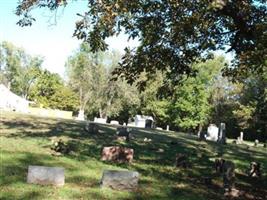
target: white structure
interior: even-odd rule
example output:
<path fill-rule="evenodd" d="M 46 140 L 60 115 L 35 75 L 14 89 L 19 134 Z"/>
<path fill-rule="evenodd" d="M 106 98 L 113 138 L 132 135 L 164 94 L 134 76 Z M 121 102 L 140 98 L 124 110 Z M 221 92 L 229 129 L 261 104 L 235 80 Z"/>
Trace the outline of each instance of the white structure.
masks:
<path fill-rule="evenodd" d="M 29 112 L 29 101 L 17 95 L 10 91 L 7 87 L 2 84 L 0 84 L 0 109 L 9 110 L 15 111 L 22 112 L 26 113 Z"/>
<path fill-rule="evenodd" d="M 115 120 L 112 120 L 111 119 L 110 124 L 115 125 L 119 125 L 119 122 Z"/>
<path fill-rule="evenodd" d="M 149 116 L 140 115 L 136 115 L 135 118 L 135 127 L 148 128 L 152 128 L 154 120 L 153 117 Z"/>
<path fill-rule="evenodd" d="M 102 123 L 105 124 L 107 120 L 108 119 L 103 118 L 99 118 L 95 117 L 94 120 L 94 122 L 98 123 Z"/>
<path fill-rule="evenodd" d="M 219 128 L 214 124 L 210 124 L 207 130 L 207 134 L 206 139 L 212 141 L 218 141 L 219 133 Z"/>

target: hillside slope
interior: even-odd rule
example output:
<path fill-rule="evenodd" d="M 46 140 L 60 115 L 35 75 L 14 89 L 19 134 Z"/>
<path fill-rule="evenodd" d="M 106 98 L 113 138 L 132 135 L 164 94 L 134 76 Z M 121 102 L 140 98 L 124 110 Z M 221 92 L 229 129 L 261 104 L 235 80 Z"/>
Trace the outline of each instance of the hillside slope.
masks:
<path fill-rule="evenodd" d="M 228 144 L 223 146 L 210 142 L 199 142 L 196 137 L 181 133 L 169 132 L 155 130 L 135 129 L 133 133 L 134 138 L 129 143 L 116 141 L 116 127 L 101 124 L 100 135 L 90 135 L 84 131 L 84 123 L 71 120 L 59 120 L 5 112 L 1 112 L 0 133 L 0 199 L 67 199 L 162 199 L 196 200 L 217 199 L 224 199 L 222 185 L 222 178 L 214 173 L 213 160 L 218 157 L 222 156 L 226 159 L 233 161 L 236 165 L 236 188 L 243 192 L 239 199 L 267 199 L 267 183 L 266 179 L 267 159 L 267 150 L 261 147 L 256 148 L 243 145 Z M 103 169 L 126 169 L 138 171 L 141 175 L 138 192 L 121 192 L 108 189 L 100 189 L 99 184 Z M 29 165 L 61 166 L 65 168 L 65 187 L 42 186 L 26 184 L 27 169 Z M 119 145 L 134 148 L 134 161 L 131 165 L 121 164 L 114 164 L 100 161 L 100 153 L 103 146 Z M 61 156 L 53 156 L 51 149 L 51 138 L 60 137 L 71 144 L 72 151 L 69 155 Z M 247 177 L 246 172 L 251 161 L 257 161 L 262 163 L 265 176 L 259 180 Z M 187 155 L 192 166 L 187 169 L 174 168 L 175 153 L 183 153 Z M 206 185 L 202 180 L 206 177 L 213 177 L 213 185 Z M 152 142 L 144 142 L 144 138 L 151 138 Z"/>

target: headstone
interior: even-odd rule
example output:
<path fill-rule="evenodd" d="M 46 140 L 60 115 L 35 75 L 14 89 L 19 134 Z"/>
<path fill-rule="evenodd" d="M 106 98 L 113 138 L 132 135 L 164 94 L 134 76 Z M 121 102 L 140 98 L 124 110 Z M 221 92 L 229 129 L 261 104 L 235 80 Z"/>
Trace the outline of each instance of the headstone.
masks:
<path fill-rule="evenodd" d="M 254 143 L 254 146 L 257 147 L 259 143 L 259 140 L 256 139 Z"/>
<path fill-rule="evenodd" d="M 85 118 L 84 114 L 84 110 L 79 110 L 79 111 L 78 115 L 77 120 L 79 120 L 83 121 Z"/>
<path fill-rule="evenodd" d="M 261 164 L 257 162 L 251 162 L 250 165 L 249 176 L 252 177 L 261 177 Z"/>
<path fill-rule="evenodd" d="M 243 132 L 240 132 L 240 141 L 243 142 Z"/>
<path fill-rule="evenodd" d="M 108 170 L 104 170 L 101 181 L 101 187 L 108 187 L 117 190 L 126 190 L 130 191 L 132 190 L 136 190 L 138 186 L 139 173 L 135 171 L 126 171 Z"/>
<path fill-rule="evenodd" d="M 160 148 L 156 150 L 158 151 L 156 152 L 163 153 L 164 151 L 164 149 Z"/>
<path fill-rule="evenodd" d="M 145 128 L 153 128 L 153 120 L 151 119 L 146 119 L 145 122 Z"/>
<path fill-rule="evenodd" d="M 207 135 L 206 139 L 212 141 L 218 141 L 219 128 L 214 124 L 210 124 L 207 130 Z"/>
<path fill-rule="evenodd" d="M 206 137 L 204 132 L 202 130 L 199 134 L 199 140 L 202 140 L 200 141 L 206 140 Z"/>
<path fill-rule="evenodd" d="M 126 127 L 118 127 L 116 132 L 119 137 L 125 136 L 126 138 L 127 136 L 127 141 L 129 141 L 131 137 L 131 129 Z"/>
<path fill-rule="evenodd" d="M 65 182 L 64 172 L 64 168 L 58 167 L 54 167 L 36 166 L 29 166 L 28 169 L 27 183 L 37 184 L 44 185 L 48 185 L 63 186 Z"/>
<path fill-rule="evenodd" d="M 91 122 L 87 124 L 85 128 L 86 131 L 92 134 L 98 134 L 99 132 L 99 126 L 96 124 Z"/>
<path fill-rule="evenodd" d="M 101 160 L 104 161 L 112 161 L 122 163 L 131 163 L 133 160 L 134 150 L 129 148 L 122 147 L 116 146 L 112 146 L 110 147 L 104 147 L 102 151 Z"/>
<path fill-rule="evenodd" d="M 222 159 L 216 159 L 215 162 L 215 166 L 216 172 L 222 174 L 223 176 L 223 182 L 224 188 L 226 191 L 230 191 L 234 186 L 235 180 L 235 166 L 233 162 Z"/>
<path fill-rule="evenodd" d="M 239 197 L 244 194 L 235 188 L 233 188 L 229 191 L 226 191 L 224 194 L 225 197 L 227 197 L 227 199 L 234 199 Z"/>
<path fill-rule="evenodd" d="M 107 120 L 106 118 L 99 118 L 95 117 L 94 120 L 94 122 L 99 123 L 105 124 Z"/>
<path fill-rule="evenodd" d="M 219 135 L 218 142 L 222 144 L 225 144 L 226 142 L 226 135 L 225 130 L 226 128 L 225 123 L 220 123 L 220 127 L 219 131 L 220 129 Z"/>
<path fill-rule="evenodd" d="M 167 125 L 166 130 L 169 131 L 169 125 Z"/>
<path fill-rule="evenodd" d="M 119 122 L 114 120 L 112 120 L 111 119 L 110 124 L 115 125 L 119 125 Z"/>
<path fill-rule="evenodd" d="M 145 142 L 151 142 L 152 140 L 150 138 L 146 138 L 145 136 L 144 141 Z"/>

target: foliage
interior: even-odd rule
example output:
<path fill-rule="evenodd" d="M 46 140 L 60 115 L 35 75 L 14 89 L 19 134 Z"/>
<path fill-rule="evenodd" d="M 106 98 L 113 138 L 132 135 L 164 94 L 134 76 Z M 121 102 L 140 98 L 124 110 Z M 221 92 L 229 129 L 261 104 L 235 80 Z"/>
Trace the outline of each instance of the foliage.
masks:
<path fill-rule="evenodd" d="M 103 86 L 106 81 L 106 71 L 103 65 L 102 60 L 103 62 L 101 53 L 96 53 L 94 54 L 89 52 L 90 47 L 86 43 L 82 43 L 78 51 L 73 54 L 68 60 L 66 64 L 66 68 L 69 80 L 69 83 L 74 90 L 79 96 L 79 113 L 84 112 L 85 108 L 89 105 L 89 109 L 96 108 L 100 107 L 96 104 L 100 104 L 103 102 L 99 98 L 102 94 L 103 90 Z"/>
<path fill-rule="evenodd" d="M 225 74 L 230 75 L 238 79 L 239 75 L 246 75 L 252 72 L 261 73 L 263 68 L 266 64 L 266 33 L 267 25 L 266 21 L 267 9 L 265 0 L 254 0 L 232 1 L 224 0 L 178 1 L 174 0 L 152 1 L 134 0 L 136 1 L 110 0 L 90 0 L 88 3 L 88 10 L 84 13 L 78 14 L 83 18 L 76 23 L 76 27 L 74 34 L 78 39 L 82 39 L 89 42 L 94 52 L 98 50 L 105 50 L 107 46 L 105 39 L 122 32 L 128 34 L 130 38 L 138 38 L 140 44 L 138 48 L 134 50 L 127 49 L 121 65 L 115 72 L 125 77 L 132 82 L 145 70 L 146 72 L 153 73 L 158 69 L 165 70 L 169 78 L 176 81 L 180 77 L 176 75 L 190 74 L 194 74 L 193 63 L 209 58 L 208 52 L 212 50 L 225 49 L 229 47 L 226 51 L 235 53 L 235 58 L 230 68 L 225 68 Z M 60 1 L 24 0 L 19 2 L 15 13 L 23 18 L 17 23 L 22 26 L 29 25 L 35 20 L 31 13 L 34 8 L 47 8 L 54 12 L 59 6 L 68 6 L 68 1 L 64 0 Z"/>
<path fill-rule="evenodd" d="M 0 64 L 0 78 L 3 83 L 7 85 L 10 84 L 11 90 L 19 95 L 21 95 L 25 98 L 29 96 L 30 89 L 34 82 L 37 78 L 41 70 L 42 58 L 40 57 L 33 57 L 27 54 L 23 49 L 19 48 L 8 42 L 3 41 L 0 45 L 0 52 L 1 57 Z"/>
<path fill-rule="evenodd" d="M 251 106 L 245 106 L 240 104 L 238 108 L 238 110 L 234 110 L 233 113 L 236 119 L 237 119 L 238 125 L 242 130 L 247 129 L 249 127 L 250 123 L 251 119 L 252 120 L 255 109 L 255 107 Z"/>
<path fill-rule="evenodd" d="M 111 126 L 99 125 L 101 134 L 95 135 L 86 134 L 84 129 L 85 123 L 74 120 L 57 119 L 3 112 L 0 123 L 1 131 L 0 138 L 1 160 L 0 183 L 0 199 L 10 200 L 29 199 L 47 200 L 62 199 L 103 199 L 109 200 L 126 199 L 130 200 L 134 199 L 145 200 L 151 199 L 156 200 L 168 199 L 191 200 L 225 199 L 222 178 L 214 175 L 212 159 L 220 156 L 235 163 L 237 173 L 236 180 L 237 189 L 245 194 L 240 199 L 249 200 L 252 196 L 256 199 L 264 199 L 267 192 L 267 184 L 263 176 L 263 181 L 247 178 L 237 172 L 246 172 L 249 167 L 251 161 L 258 162 L 267 167 L 267 154 L 266 149 L 260 146 L 256 147 L 250 146 L 229 144 L 225 145 L 201 142 L 194 137 L 182 133 L 162 131 L 150 129 L 138 129 L 133 130 L 134 139 L 127 146 L 134 149 L 134 162 L 130 165 L 106 163 L 101 161 L 99 152 L 106 146 L 123 145 L 118 143 L 115 129 Z M 117 170 L 127 170 L 138 171 L 140 175 L 138 192 L 116 191 L 100 187 L 99 183 L 104 169 Z M 28 166 L 33 165 L 65 167 L 65 187 L 56 187 L 27 184 L 25 178 Z M 71 146 L 71 151 L 69 155 L 53 156 L 50 148 L 54 137 L 58 137 Z M 189 161 L 194 167 L 185 170 L 174 167 L 175 156 L 178 152 L 187 155 Z M 212 177 L 217 187 L 211 187 L 203 183 L 203 177 Z M 144 142 L 145 138 L 150 138 L 154 142 Z M 262 173 L 266 175 L 266 168 L 262 168 Z M 165 152 L 158 152 L 157 149 L 163 149 Z M 256 190 L 250 190 L 253 186 Z M 176 142 L 175 146 L 171 142 Z"/>
<path fill-rule="evenodd" d="M 49 108 L 65 110 L 70 110 L 72 111 L 77 109 L 78 104 L 78 100 L 76 94 L 69 88 L 64 85 L 63 81 L 58 74 L 55 74 L 50 72 L 46 70 L 44 70 L 38 77 L 38 78 L 32 89 L 30 99 L 38 103 L 44 107 Z"/>
<path fill-rule="evenodd" d="M 267 139 L 267 126 L 266 128 L 267 120 L 267 95 L 266 91 L 267 85 L 267 67 L 265 67 L 263 72 L 260 74 L 256 75 L 252 75 L 248 78 L 242 80 L 243 88 L 242 87 L 242 92 L 240 96 L 240 104 L 251 107 L 252 106 L 254 110 L 249 128 L 250 128 L 250 132 L 255 132 L 255 136 L 262 139 L 262 140 Z"/>
<path fill-rule="evenodd" d="M 220 70 L 224 67 L 226 63 L 223 57 L 215 57 L 215 58 L 202 63 L 196 64 L 192 67 L 200 72 L 194 77 L 186 77 L 185 75 L 180 85 L 172 85 L 166 75 L 159 71 L 150 80 L 146 81 L 146 77 L 144 74 L 141 80 L 146 82 L 146 91 L 141 92 L 142 102 L 142 106 L 141 110 L 145 113 L 151 114 L 156 120 L 158 125 L 165 126 L 168 124 L 172 126 L 172 128 L 178 128 L 184 130 L 194 130 L 196 127 L 205 125 L 209 120 L 213 104 L 210 103 L 210 99 L 213 93 L 213 86 L 220 74 Z"/>

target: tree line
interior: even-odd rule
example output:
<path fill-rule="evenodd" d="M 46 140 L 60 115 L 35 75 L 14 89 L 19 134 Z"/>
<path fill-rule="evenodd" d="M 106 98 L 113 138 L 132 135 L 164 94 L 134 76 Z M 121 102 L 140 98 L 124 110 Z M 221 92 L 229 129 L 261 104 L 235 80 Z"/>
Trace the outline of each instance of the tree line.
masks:
<path fill-rule="evenodd" d="M 195 133 L 206 130 L 207 124 L 225 122 L 227 126 L 228 136 L 237 137 L 240 131 L 245 132 L 245 139 L 255 139 L 266 140 L 267 134 L 267 69 L 263 67 L 263 72 L 257 75 L 252 74 L 239 80 L 238 82 L 234 82 L 229 78 L 222 75 L 222 69 L 229 64 L 223 56 L 212 56 L 206 61 L 193 63 L 191 68 L 198 72 L 193 76 L 182 75 L 178 84 L 174 83 L 166 71 L 157 70 L 153 73 L 143 71 L 133 83 L 129 84 L 127 79 L 121 78 L 115 80 L 112 72 L 118 67 L 118 63 L 122 62 L 122 56 L 117 52 L 97 52 L 93 53 L 87 43 L 82 43 L 79 48 L 66 60 L 66 80 L 62 79 L 59 75 L 42 68 L 43 59 L 38 56 L 31 56 L 22 49 L 8 42 L 1 42 L 0 47 L 0 82 L 9 85 L 12 91 L 44 107 L 65 110 L 70 110 L 77 114 L 90 120 L 97 116 L 104 118 L 117 120 L 121 123 L 127 123 L 137 114 L 151 115 L 155 119 L 157 126 L 164 128 L 169 125 L 171 129 Z"/>

